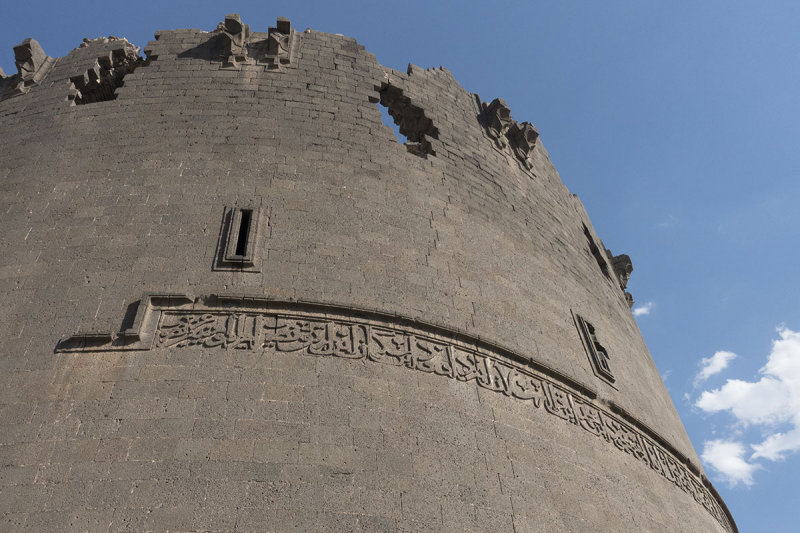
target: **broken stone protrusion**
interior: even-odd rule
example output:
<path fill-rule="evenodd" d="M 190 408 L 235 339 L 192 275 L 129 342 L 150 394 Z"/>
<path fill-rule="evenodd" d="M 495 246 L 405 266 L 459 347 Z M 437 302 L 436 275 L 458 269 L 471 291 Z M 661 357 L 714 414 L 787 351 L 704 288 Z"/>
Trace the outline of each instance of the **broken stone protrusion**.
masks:
<path fill-rule="evenodd" d="M 624 294 L 627 305 L 628 303 L 629 308 L 631 308 L 634 306 L 635 302 L 633 298 L 631 293 L 627 291 L 624 291 Z"/>
<path fill-rule="evenodd" d="M 498 148 L 503 149 L 510 147 L 513 153 L 526 169 L 531 169 L 533 165 L 531 157 L 539 136 L 538 130 L 529 122 L 518 123 L 511 118 L 510 108 L 503 99 L 497 98 L 487 105 L 485 103 L 482 119 L 487 130 L 489 137 L 493 139 Z"/>
<path fill-rule="evenodd" d="M 139 55 L 139 49 L 125 39 L 111 36 L 107 38 L 85 39 L 81 47 L 88 47 L 94 44 L 104 44 L 113 43 L 113 48 L 97 58 L 93 66 L 83 73 L 70 78 L 72 85 L 68 98 L 72 106 L 116 99 L 115 90 L 122 85 L 124 77 L 140 65 L 142 61 Z"/>
<path fill-rule="evenodd" d="M 511 118 L 510 109 L 503 99 L 497 98 L 491 102 L 486 110 L 487 122 L 487 129 L 490 137 L 495 140 L 496 144 L 501 148 L 505 148 L 507 144 L 506 134 L 510 127 L 514 122 Z"/>
<path fill-rule="evenodd" d="M 250 26 L 243 23 L 239 14 L 233 13 L 226 16 L 224 21 L 217 26 L 215 32 L 220 33 L 223 44 L 221 54 L 223 64 L 221 68 L 238 70 L 242 64 L 265 64 L 267 69 L 279 69 L 284 65 L 290 64 L 292 60 L 292 43 L 294 36 L 290 20 L 283 17 L 278 18 L 275 27 L 268 28 L 267 38 L 259 41 L 254 41 Z"/>
<path fill-rule="evenodd" d="M 274 68 L 278 68 L 280 64 L 286 64 L 290 62 L 291 32 L 291 23 L 289 19 L 282 17 L 278 17 L 275 28 L 270 27 L 268 31 L 268 39 L 267 54 L 274 59 L 269 63 Z"/>
<path fill-rule="evenodd" d="M 633 307 L 634 301 L 630 292 L 626 291 L 628 281 L 633 270 L 632 262 L 630 258 L 627 254 L 614 255 L 609 249 L 606 249 L 606 253 L 611 259 L 611 266 L 620 287 L 622 289 L 629 307 Z"/>
<path fill-rule="evenodd" d="M 606 250 L 611 259 L 612 267 L 622 289 L 626 289 L 628 281 L 633 270 L 631 259 L 627 254 L 613 255 L 610 250 Z"/>
<path fill-rule="evenodd" d="M 20 80 L 14 88 L 15 94 L 21 94 L 26 93 L 33 87 L 40 84 L 54 63 L 54 59 L 46 55 L 38 42 L 31 38 L 27 38 L 21 43 L 13 48 L 15 58 L 15 62 Z"/>
<path fill-rule="evenodd" d="M 225 16 L 224 21 L 218 25 L 217 29 L 222 31 L 224 64 L 222 65 L 227 68 L 238 68 L 239 64 L 248 62 L 247 40 L 250 35 L 250 26 L 243 23 L 238 13 L 233 13 Z"/>
<path fill-rule="evenodd" d="M 539 136 L 539 134 L 535 127 L 529 122 L 523 122 L 521 125 L 514 122 L 508 130 L 508 136 L 511 140 L 512 147 L 514 152 L 517 157 L 523 164 L 526 168 L 531 169 L 532 167 L 531 155 Z"/>

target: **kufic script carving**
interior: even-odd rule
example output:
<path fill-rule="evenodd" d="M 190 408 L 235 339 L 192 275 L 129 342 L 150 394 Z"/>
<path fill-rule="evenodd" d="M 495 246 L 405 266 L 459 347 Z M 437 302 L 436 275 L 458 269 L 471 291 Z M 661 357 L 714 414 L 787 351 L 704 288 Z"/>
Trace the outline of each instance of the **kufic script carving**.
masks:
<path fill-rule="evenodd" d="M 378 363 L 403 367 L 467 382 L 474 382 L 480 387 L 520 400 L 531 401 L 533 406 L 581 428 L 647 465 L 704 506 L 721 524 L 731 531 L 723 510 L 699 480 L 677 459 L 661 446 L 621 419 L 544 376 L 474 348 L 432 337 L 420 332 L 351 321 L 340 321 L 327 318 L 264 313 L 244 313 L 163 311 L 155 341 L 155 347 L 181 348 L 195 346 L 214 348 L 254 350 L 271 350 L 319 357 L 328 356 L 352 359 L 364 359 Z"/>

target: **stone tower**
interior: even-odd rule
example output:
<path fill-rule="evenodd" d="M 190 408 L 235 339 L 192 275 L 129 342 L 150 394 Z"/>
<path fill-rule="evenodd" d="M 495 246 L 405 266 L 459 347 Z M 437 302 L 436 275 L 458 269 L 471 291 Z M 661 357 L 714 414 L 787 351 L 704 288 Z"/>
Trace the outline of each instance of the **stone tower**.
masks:
<path fill-rule="evenodd" d="M 230 14 L 215 30 L 159 31 L 143 51 L 116 37 L 88 40 L 63 58 L 50 58 L 32 38 L 13 48 L 19 73 L 0 76 L 0 447 L 0 530 L 12 530 L 641 531 L 737 531 L 729 511 L 707 479 L 632 317 L 625 286 L 632 267 L 627 255 L 611 255 L 595 232 L 579 200 L 563 186 L 532 124 L 514 120 L 502 99 L 487 103 L 460 87 L 447 70 L 410 67 L 406 73 L 383 67 L 353 39 L 295 28 L 285 19 L 253 29 Z M 401 145 L 380 118 L 384 105 L 408 141 Z"/>

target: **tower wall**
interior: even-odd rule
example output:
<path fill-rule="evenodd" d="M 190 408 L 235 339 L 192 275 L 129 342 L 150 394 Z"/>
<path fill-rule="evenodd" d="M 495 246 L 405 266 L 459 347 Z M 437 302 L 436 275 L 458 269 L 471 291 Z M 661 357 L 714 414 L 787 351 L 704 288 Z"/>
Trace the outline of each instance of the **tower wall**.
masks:
<path fill-rule="evenodd" d="M 126 40 L 89 41 L 63 58 L 38 58 L 34 74 L 0 78 L 0 209 L 3 225 L 0 253 L 0 459 L 0 509 L 5 529 L 414 530 L 735 531 L 730 515 L 707 479 L 632 317 L 623 287 L 628 275 L 597 237 L 579 200 L 563 186 L 533 128 L 505 118 L 502 103 L 487 104 L 459 86 L 446 69 L 396 71 L 382 66 L 353 39 L 313 31 L 297 32 L 281 21 L 267 32 L 249 32 L 230 21 L 223 29 L 160 31 L 139 60 Z M 380 104 L 386 104 L 410 142 L 405 147 L 381 121 Z"/>

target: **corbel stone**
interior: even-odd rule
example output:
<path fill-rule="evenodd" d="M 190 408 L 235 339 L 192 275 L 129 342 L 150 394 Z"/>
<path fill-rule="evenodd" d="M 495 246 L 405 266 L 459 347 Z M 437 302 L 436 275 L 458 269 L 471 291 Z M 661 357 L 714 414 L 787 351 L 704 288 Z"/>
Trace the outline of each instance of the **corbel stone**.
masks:
<path fill-rule="evenodd" d="M 238 13 L 234 13 L 226 15 L 225 19 L 217 28 L 222 31 L 224 64 L 223 62 L 223 68 L 238 69 L 240 64 L 250 62 L 247 51 L 247 40 L 250 35 L 250 26 L 243 23 Z"/>
<path fill-rule="evenodd" d="M 269 69 L 279 69 L 281 65 L 286 65 L 291 63 L 292 57 L 292 45 L 293 33 L 290 20 L 283 17 L 277 17 L 276 26 L 268 28 L 267 49 L 267 56 L 262 60 L 267 64 Z"/>
<path fill-rule="evenodd" d="M 510 108 L 503 99 L 497 98 L 484 108 L 482 119 L 487 130 L 488 135 L 501 150 L 510 147 L 513 153 L 526 169 L 530 170 L 532 167 L 531 154 L 536 145 L 539 135 L 535 127 L 529 122 L 518 123 L 511 118 Z"/>
<path fill-rule="evenodd" d="M 511 118 L 510 109 L 503 99 L 497 98 L 490 103 L 486 110 L 488 132 L 490 136 L 500 148 L 504 148 L 507 144 L 506 133 L 514 122 Z"/>
<path fill-rule="evenodd" d="M 15 57 L 15 62 L 20 80 L 17 84 L 14 89 L 15 94 L 20 94 L 27 93 L 31 88 L 40 84 L 54 63 L 54 59 L 46 55 L 38 42 L 31 38 L 27 38 L 21 43 L 13 48 Z"/>
<path fill-rule="evenodd" d="M 628 281 L 633 270 L 632 262 L 630 258 L 627 254 L 614 255 L 609 249 L 606 249 L 606 253 L 611 259 L 611 266 L 619 285 L 623 292 L 627 303 L 632 308 L 634 304 L 633 298 L 630 292 L 626 291 Z"/>
<path fill-rule="evenodd" d="M 535 127 L 530 122 L 524 122 L 520 125 L 515 122 L 509 127 L 508 136 L 511 141 L 514 153 L 521 162 L 529 169 L 533 166 L 530 158 L 531 154 L 536 145 L 539 135 Z"/>
<path fill-rule="evenodd" d="M 611 261 L 613 269 L 619 281 L 620 286 L 622 289 L 626 289 L 628 281 L 633 270 L 632 262 L 630 258 L 627 254 L 613 255 L 610 250 L 606 250 L 611 257 Z"/>

